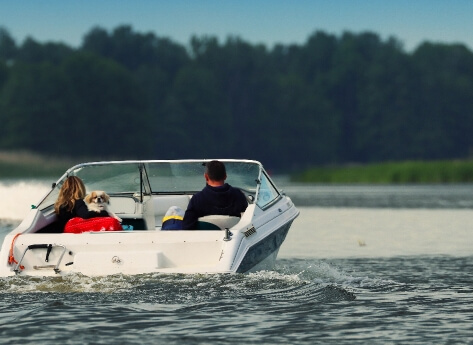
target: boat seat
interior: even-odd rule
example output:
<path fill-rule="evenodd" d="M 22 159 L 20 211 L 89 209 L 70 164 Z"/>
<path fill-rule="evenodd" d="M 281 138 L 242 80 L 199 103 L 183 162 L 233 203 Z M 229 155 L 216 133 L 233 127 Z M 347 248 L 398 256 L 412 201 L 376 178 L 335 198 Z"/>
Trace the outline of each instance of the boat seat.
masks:
<path fill-rule="evenodd" d="M 136 211 L 136 202 L 130 197 L 120 197 L 114 196 L 110 198 L 110 210 L 117 214 L 122 214 L 135 215 Z"/>
<path fill-rule="evenodd" d="M 168 210 L 171 206 L 175 206 L 179 207 L 184 210 L 186 210 L 190 199 L 190 195 L 160 195 L 153 197 L 153 208 L 156 228 L 161 228 L 163 218 Z"/>
<path fill-rule="evenodd" d="M 241 218 L 236 216 L 216 215 L 211 215 L 207 216 L 198 218 L 198 223 L 197 230 L 222 230 L 226 228 L 231 228 L 239 222 Z"/>

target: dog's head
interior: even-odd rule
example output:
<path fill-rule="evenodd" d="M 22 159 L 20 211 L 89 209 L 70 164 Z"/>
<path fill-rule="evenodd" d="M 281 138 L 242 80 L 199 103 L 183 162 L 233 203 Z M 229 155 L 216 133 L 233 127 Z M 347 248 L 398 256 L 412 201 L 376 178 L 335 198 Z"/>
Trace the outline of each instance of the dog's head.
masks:
<path fill-rule="evenodd" d="M 102 191 L 93 191 L 87 195 L 84 199 L 86 203 L 91 204 L 93 203 L 99 205 L 108 204 L 110 199 L 109 195 L 106 192 Z"/>

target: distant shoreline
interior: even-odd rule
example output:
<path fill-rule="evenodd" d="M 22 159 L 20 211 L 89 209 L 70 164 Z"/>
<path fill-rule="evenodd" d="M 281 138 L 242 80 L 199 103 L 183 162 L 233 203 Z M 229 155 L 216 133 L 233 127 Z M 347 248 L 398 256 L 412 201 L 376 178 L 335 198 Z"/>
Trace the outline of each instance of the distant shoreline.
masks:
<path fill-rule="evenodd" d="M 306 183 L 343 184 L 430 184 L 467 183 L 473 183 L 473 160 L 442 160 L 440 161 L 412 161 L 377 163 L 370 164 L 329 166 L 325 167 L 315 167 L 290 176 L 291 182 Z M 58 178 L 69 168 L 79 163 L 94 160 L 81 158 L 48 156 L 24 151 L 0 151 L 0 179 L 21 178 L 40 178 L 51 177 Z"/>
<path fill-rule="evenodd" d="M 305 183 L 344 184 L 436 184 L 463 183 L 473 183 L 473 160 L 443 160 L 441 161 L 412 161 L 396 162 L 378 163 L 362 165 L 346 165 L 326 167 L 316 167 L 291 176 L 291 181 Z"/>

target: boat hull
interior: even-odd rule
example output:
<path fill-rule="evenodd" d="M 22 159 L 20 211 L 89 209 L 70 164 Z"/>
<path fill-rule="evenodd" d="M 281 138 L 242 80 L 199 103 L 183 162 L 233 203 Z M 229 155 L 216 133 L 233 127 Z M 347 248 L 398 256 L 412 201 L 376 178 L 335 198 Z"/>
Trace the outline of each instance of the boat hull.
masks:
<path fill-rule="evenodd" d="M 284 241 L 291 225 L 292 222 L 284 225 L 270 234 L 264 239 L 255 244 L 250 247 L 236 271 L 238 273 L 243 273 L 256 270 L 270 269 L 273 267 L 280 247 Z"/>
<path fill-rule="evenodd" d="M 273 267 L 280 247 L 283 243 L 293 221 L 299 212 L 292 206 L 269 221 L 266 214 L 241 222 L 230 230 L 231 237 L 224 231 L 114 231 L 88 232 L 80 234 L 54 233 L 32 233 L 20 231 L 27 226 L 23 223 L 5 238 L 0 256 L 0 276 L 22 275 L 35 276 L 50 276 L 77 273 L 89 276 L 98 276 L 118 274 L 130 275 L 152 273 L 245 273 L 263 269 L 268 270 Z M 34 215 L 29 218 L 41 224 L 42 215 Z M 11 253 L 16 263 L 7 263 Z"/>

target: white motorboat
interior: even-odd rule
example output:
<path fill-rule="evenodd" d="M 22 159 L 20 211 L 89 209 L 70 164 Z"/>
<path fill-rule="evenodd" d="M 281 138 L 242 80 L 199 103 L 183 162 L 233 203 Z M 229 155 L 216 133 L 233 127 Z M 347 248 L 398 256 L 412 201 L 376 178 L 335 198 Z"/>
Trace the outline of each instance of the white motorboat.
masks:
<path fill-rule="evenodd" d="M 199 230 L 183 230 L 165 231 L 161 229 L 163 217 L 171 206 L 177 206 L 185 210 L 191 197 L 206 185 L 203 176 L 206 160 L 152 160 L 97 162 L 79 164 L 69 169 L 53 186 L 51 190 L 29 213 L 19 226 L 6 235 L 0 253 L 0 276 L 22 275 L 33 276 L 48 276 L 75 273 L 91 276 L 122 274 L 130 275 L 159 272 L 166 273 L 241 273 L 271 269 L 292 223 L 299 213 L 292 201 L 277 188 L 261 164 L 257 161 L 223 159 L 228 177 L 226 182 L 239 189 L 246 195 L 249 205 L 241 217 L 209 216 L 199 220 Z M 123 220 L 124 231 L 91 231 L 78 234 L 66 233 L 59 229 L 54 207 L 61 186 L 68 176 L 77 176 L 82 179 L 88 192 L 95 190 L 105 190 L 110 196 L 110 209 Z"/>

